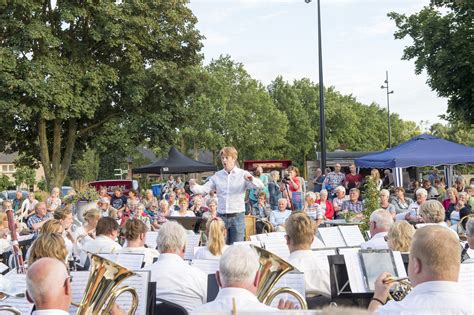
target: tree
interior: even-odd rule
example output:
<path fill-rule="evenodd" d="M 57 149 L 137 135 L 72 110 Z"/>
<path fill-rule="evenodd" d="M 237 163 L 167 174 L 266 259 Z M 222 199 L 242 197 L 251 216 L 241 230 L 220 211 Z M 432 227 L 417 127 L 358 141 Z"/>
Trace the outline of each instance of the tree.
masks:
<path fill-rule="evenodd" d="M 8 176 L 4 175 L 0 176 L 0 191 L 6 190 L 15 185 L 11 182 Z"/>
<path fill-rule="evenodd" d="M 15 179 L 15 186 L 20 187 L 23 183 L 30 187 L 35 185 L 36 179 L 35 169 L 25 166 L 20 166 L 22 167 L 17 167 L 15 173 L 14 172 L 13 176 Z"/>
<path fill-rule="evenodd" d="M 44 168 L 46 182 L 49 187 L 60 186 L 68 173 L 74 152 L 85 150 L 91 141 L 120 129 L 127 131 L 128 137 L 121 140 L 137 144 L 147 137 L 158 143 L 166 138 L 167 134 L 163 132 L 178 127 L 184 115 L 184 104 L 195 89 L 195 68 L 200 62 L 201 37 L 195 28 L 196 20 L 186 5 L 186 1 L 147 0 L 139 1 L 108 1 L 90 2 L 66 0 L 58 2 L 56 9 L 52 9 L 49 1 L 26 0 L 0 3 L 0 119 L 0 150 L 20 151 L 28 156 L 40 160 Z"/>
<path fill-rule="evenodd" d="M 474 71 L 474 47 L 472 23 L 474 6 L 474 2 L 462 0 L 457 1 L 439 0 L 432 0 L 430 4 L 417 13 L 409 16 L 392 12 L 387 15 L 395 21 L 398 31 L 394 34 L 396 39 L 402 39 L 408 36 L 413 40 L 413 44 L 405 47 L 402 59 L 408 60 L 415 59 L 415 73 L 420 74 L 423 70 L 427 70 L 428 78 L 427 84 L 441 96 L 448 98 L 448 119 L 463 122 L 471 125 L 474 124 L 474 83 L 472 79 Z"/>
<path fill-rule="evenodd" d="M 99 172 L 99 157 L 95 150 L 91 149 L 87 149 L 83 154 L 80 159 L 75 159 L 76 162 L 72 164 L 69 176 L 72 180 L 83 180 L 87 182 L 93 181 L 97 179 Z"/>

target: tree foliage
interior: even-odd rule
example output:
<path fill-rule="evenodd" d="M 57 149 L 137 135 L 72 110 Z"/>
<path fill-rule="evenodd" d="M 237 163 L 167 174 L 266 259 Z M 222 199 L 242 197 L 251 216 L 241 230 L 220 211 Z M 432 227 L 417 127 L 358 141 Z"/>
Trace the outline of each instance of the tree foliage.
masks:
<path fill-rule="evenodd" d="M 1 175 L 0 178 L 0 191 L 1 191 L 9 189 L 13 186 L 14 186 L 14 183 L 11 182 L 9 177 L 5 175 Z"/>
<path fill-rule="evenodd" d="M 184 104 L 195 88 L 195 68 L 200 62 L 201 37 L 195 27 L 196 20 L 184 1 L 151 0 L 135 1 L 108 1 L 90 2 L 66 0 L 57 2 L 57 9 L 52 9 L 49 1 L 24 0 L 0 4 L 0 109 L 1 113 L 0 150 L 19 151 L 42 162 L 48 187 L 60 186 L 68 172 L 74 152 L 85 150 L 90 141 L 108 136 L 113 137 L 115 131 L 122 130 L 127 136 L 121 140 L 137 143 L 145 138 L 150 138 L 157 143 L 167 138 L 163 131 L 176 129 L 184 114 Z"/>
<path fill-rule="evenodd" d="M 405 48 L 402 59 L 408 60 L 415 59 L 415 73 L 419 74 L 425 69 L 428 75 L 428 85 L 441 96 L 448 98 L 448 119 L 463 122 L 471 125 L 474 124 L 474 101 L 473 97 L 474 89 L 474 42 L 473 19 L 474 5 L 473 1 L 432 0 L 430 4 L 417 13 L 409 16 L 392 12 L 387 15 L 395 21 L 398 30 L 395 34 L 395 39 L 411 38 L 414 42 Z"/>
<path fill-rule="evenodd" d="M 17 167 L 15 172 L 13 176 L 15 180 L 15 184 L 18 188 L 19 187 L 23 184 L 27 185 L 29 187 L 34 186 L 36 182 L 36 173 L 35 169 L 32 168 L 27 166 L 20 166 L 22 167 Z"/>
<path fill-rule="evenodd" d="M 92 149 L 88 149 L 84 151 L 81 157 L 73 160 L 76 161 L 72 165 L 70 171 L 69 176 L 71 180 L 83 180 L 87 182 L 93 181 L 97 179 L 99 171 L 99 166 L 100 160 L 98 155 L 96 151 Z"/>

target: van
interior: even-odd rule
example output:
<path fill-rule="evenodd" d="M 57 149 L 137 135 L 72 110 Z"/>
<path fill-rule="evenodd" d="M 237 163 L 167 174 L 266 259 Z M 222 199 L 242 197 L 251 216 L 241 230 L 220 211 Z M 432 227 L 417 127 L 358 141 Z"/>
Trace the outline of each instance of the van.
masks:
<path fill-rule="evenodd" d="M 137 191 L 138 191 L 139 185 L 138 186 L 138 181 L 134 180 L 126 180 L 114 179 L 112 180 L 102 180 L 91 182 L 88 185 L 95 188 L 98 192 L 99 192 L 101 188 L 106 188 L 109 195 L 112 195 L 115 189 L 117 188 L 121 189 L 124 195 L 128 195 L 129 191 L 133 189 Z"/>

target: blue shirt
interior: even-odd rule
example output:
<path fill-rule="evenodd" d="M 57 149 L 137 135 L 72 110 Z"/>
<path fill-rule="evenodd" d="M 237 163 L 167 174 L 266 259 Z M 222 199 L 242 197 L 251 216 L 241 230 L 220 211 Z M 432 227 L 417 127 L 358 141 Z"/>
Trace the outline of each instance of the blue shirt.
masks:
<path fill-rule="evenodd" d="M 292 211 L 290 210 L 281 211 L 279 210 L 273 210 L 270 215 L 270 221 L 274 226 L 283 225 L 288 217 L 291 215 Z"/>

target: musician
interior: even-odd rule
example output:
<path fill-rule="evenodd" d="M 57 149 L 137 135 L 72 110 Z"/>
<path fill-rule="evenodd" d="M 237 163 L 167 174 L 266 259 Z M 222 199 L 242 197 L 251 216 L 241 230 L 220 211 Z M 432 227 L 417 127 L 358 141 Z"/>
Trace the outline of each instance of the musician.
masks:
<path fill-rule="evenodd" d="M 96 235 L 96 227 L 98 222 L 101 217 L 101 213 L 98 209 L 92 208 L 83 213 L 84 224 L 76 229 L 74 236 L 78 243 L 83 244 L 88 241 L 95 239 Z"/>
<path fill-rule="evenodd" d="M 135 253 L 144 254 L 144 260 L 145 266 L 153 265 L 153 260 L 159 256 L 159 252 L 155 249 L 145 247 L 146 235 L 148 229 L 145 223 L 138 218 L 128 219 L 125 225 L 126 232 L 125 233 L 126 242 L 126 246 L 121 249 L 120 253 Z"/>
<path fill-rule="evenodd" d="M 34 231 L 35 235 L 36 233 L 37 235 L 39 230 L 46 221 L 52 218 L 52 214 L 47 212 L 46 204 L 43 202 L 38 202 L 35 207 L 35 214 L 31 216 L 30 217 L 27 221 L 27 227 Z"/>
<path fill-rule="evenodd" d="M 288 203 L 287 199 L 285 198 L 280 198 L 278 202 L 278 210 L 273 210 L 270 214 L 270 223 L 272 224 L 276 231 L 285 231 L 285 227 L 287 218 L 291 215 L 292 211 L 287 209 Z"/>
<path fill-rule="evenodd" d="M 285 238 L 290 252 L 288 262 L 295 266 L 299 271 L 304 272 L 306 287 L 306 292 L 308 296 L 323 295 L 327 297 L 331 297 L 330 285 L 329 266 L 321 265 L 320 260 L 311 249 L 311 245 L 317 231 L 317 226 L 313 220 L 304 212 L 294 212 L 288 219 L 286 225 L 286 234 Z"/>
<path fill-rule="evenodd" d="M 85 243 L 83 246 L 83 251 L 93 253 L 115 253 L 120 252 L 122 248 L 115 240 L 117 239 L 119 226 L 116 220 L 109 217 L 102 217 L 98 222 L 96 228 L 96 235 L 97 235 L 95 239 Z"/>
<path fill-rule="evenodd" d="M 67 263 L 68 259 L 68 251 L 65 244 L 64 239 L 60 234 L 54 233 L 41 233 L 38 237 L 32 244 L 29 249 L 28 258 L 28 265 L 30 266 L 36 261 L 41 258 L 48 257 L 55 258 L 63 262 L 63 263 Z"/>
<path fill-rule="evenodd" d="M 474 249 L 474 218 L 469 218 L 466 224 L 466 231 L 467 241 L 470 249 Z M 464 263 L 474 263 L 474 257 L 472 257 L 464 261 Z"/>
<path fill-rule="evenodd" d="M 459 276 L 461 252 L 458 239 L 446 227 L 431 225 L 416 230 L 410 249 L 408 271 L 409 279 L 414 288 L 401 302 L 390 301 L 386 302 L 390 288 L 395 282 L 383 283 L 390 274 L 385 272 L 378 277 L 375 283 L 374 297 L 369 304 L 369 310 L 373 311 L 377 310 L 377 314 L 472 314 L 474 305 L 472 297 L 466 296 L 457 282 Z"/>
<path fill-rule="evenodd" d="M 219 271 L 216 272 L 216 279 L 220 289 L 215 300 L 198 307 L 191 314 L 198 314 L 208 312 L 218 312 L 223 313 L 232 311 L 235 303 L 235 308 L 237 311 L 275 311 L 275 309 L 258 301 L 256 294 L 260 279 L 259 266 L 259 257 L 256 251 L 244 245 L 233 245 L 228 248 L 221 257 L 219 265 Z"/>
<path fill-rule="evenodd" d="M 186 230 L 178 223 L 174 221 L 167 221 L 161 227 L 157 239 L 157 246 L 160 253 L 158 261 L 145 269 L 151 271 L 151 281 L 157 283 L 156 290 L 156 297 L 169 301 L 182 306 L 189 312 L 199 305 L 205 303 L 207 298 L 207 275 L 183 260 L 186 246 Z"/>
<path fill-rule="evenodd" d="M 410 224 L 406 221 L 402 221 L 394 222 L 390 228 L 385 238 L 385 239 L 390 250 L 394 251 L 398 251 L 406 253 L 409 252 L 410 245 L 415 232 L 415 228 Z"/>
<path fill-rule="evenodd" d="M 260 179 L 253 177 L 250 173 L 239 168 L 236 165 L 238 155 L 237 150 L 233 147 L 225 147 L 219 152 L 224 169 L 217 172 L 210 178 L 208 182 L 203 185 L 197 185 L 193 179 L 190 180 L 190 188 L 194 194 L 204 194 L 208 193 L 212 190 L 216 190 L 218 199 L 218 216 L 222 218 L 226 226 L 227 232 L 227 243 L 231 244 L 236 241 L 244 241 L 245 231 L 245 224 L 244 220 L 245 210 L 245 194 L 247 189 L 264 189 L 264 184 Z"/>
<path fill-rule="evenodd" d="M 72 211 L 70 206 L 60 208 L 56 209 L 53 214 L 53 218 L 57 220 L 61 223 L 63 232 L 62 235 L 64 239 L 70 256 L 74 255 L 73 254 L 73 250 L 74 246 L 73 245 L 77 242 L 72 232 L 70 229 L 73 222 L 73 218 Z"/>
<path fill-rule="evenodd" d="M 369 227 L 370 231 L 371 239 L 361 244 L 361 249 L 388 249 L 388 245 L 385 238 L 393 222 L 392 214 L 388 211 L 384 209 L 378 209 L 371 213 L 369 221 Z"/>
<path fill-rule="evenodd" d="M 206 229 L 207 241 L 206 247 L 200 249 L 195 253 L 194 258 L 197 259 L 204 259 L 219 260 L 222 254 L 228 247 L 225 243 L 226 237 L 226 232 L 224 221 L 220 218 L 216 217 L 207 221 L 206 225 Z"/>

